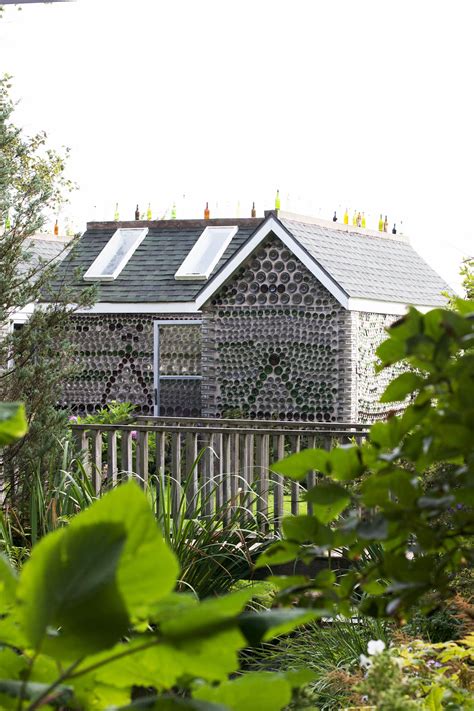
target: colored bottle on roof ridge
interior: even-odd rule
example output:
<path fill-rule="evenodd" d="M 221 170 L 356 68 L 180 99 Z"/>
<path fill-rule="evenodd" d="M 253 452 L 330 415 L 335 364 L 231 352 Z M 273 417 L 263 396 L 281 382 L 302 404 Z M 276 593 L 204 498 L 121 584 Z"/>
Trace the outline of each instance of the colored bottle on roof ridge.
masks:
<path fill-rule="evenodd" d="M 277 189 L 275 200 L 275 210 L 280 210 L 281 208 L 281 204 L 279 192 L 279 189 Z"/>
<path fill-rule="evenodd" d="M 58 219 L 56 219 L 54 227 L 54 235 L 57 236 L 59 235 Z"/>
<path fill-rule="evenodd" d="M 392 234 L 397 234 L 396 224 L 393 225 Z"/>
<path fill-rule="evenodd" d="M 349 221 L 349 215 L 347 207 L 344 214 L 344 216 L 343 220 L 345 225 L 348 225 Z"/>
<path fill-rule="evenodd" d="M 365 214 L 363 211 L 362 216 L 361 224 L 362 228 L 366 228 L 366 221 Z"/>
<path fill-rule="evenodd" d="M 383 230 L 386 234 L 388 231 L 388 222 L 387 215 L 385 215 L 385 218 L 383 228 Z"/>
<path fill-rule="evenodd" d="M 353 215 L 352 224 L 353 226 L 357 226 L 357 211 L 355 210 Z"/>
<path fill-rule="evenodd" d="M 253 202 L 251 212 L 251 217 L 254 218 L 256 217 L 256 213 L 255 202 Z"/>
<path fill-rule="evenodd" d="M 6 215 L 5 222 L 5 230 L 10 230 L 11 228 L 11 221 L 9 212 L 8 210 Z"/>
<path fill-rule="evenodd" d="M 151 203 L 148 204 L 147 215 L 147 220 L 150 221 L 152 220 L 152 216 Z"/>
<path fill-rule="evenodd" d="M 171 219 L 176 219 L 176 204 L 173 202 L 171 213 Z"/>
<path fill-rule="evenodd" d="M 209 220 L 210 218 L 210 212 L 208 204 L 208 202 L 206 202 L 206 206 L 204 212 L 204 218 L 205 220 Z"/>
<path fill-rule="evenodd" d="M 139 205 L 137 204 L 135 212 L 135 220 L 140 220 L 140 214 Z"/>
<path fill-rule="evenodd" d="M 384 225 L 382 214 L 380 214 L 378 226 L 378 230 L 381 232 L 383 231 Z"/>
<path fill-rule="evenodd" d="M 337 215 L 335 210 L 334 213 L 332 220 L 333 222 L 337 222 Z"/>
<path fill-rule="evenodd" d="M 117 201 L 115 208 L 114 219 L 115 221 L 119 221 L 119 206 Z"/>

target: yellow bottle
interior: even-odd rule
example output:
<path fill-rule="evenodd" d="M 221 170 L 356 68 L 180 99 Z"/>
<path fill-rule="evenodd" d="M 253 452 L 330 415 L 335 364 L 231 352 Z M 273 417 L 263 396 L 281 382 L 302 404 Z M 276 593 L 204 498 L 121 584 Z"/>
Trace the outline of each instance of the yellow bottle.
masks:
<path fill-rule="evenodd" d="M 347 207 L 344 214 L 344 216 L 343 220 L 345 225 L 348 225 L 349 221 L 349 217 L 348 210 Z"/>
<path fill-rule="evenodd" d="M 366 221 L 365 214 L 363 211 L 362 215 L 362 219 L 361 224 L 362 228 L 366 228 Z"/>
<path fill-rule="evenodd" d="M 275 210 L 280 210 L 281 208 L 281 203 L 280 199 L 279 190 L 277 190 L 275 200 Z"/>
<path fill-rule="evenodd" d="M 11 229 L 11 223 L 9 211 L 7 211 L 5 222 L 5 230 L 7 231 Z"/>
<path fill-rule="evenodd" d="M 147 212 L 147 220 L 150 221 L 152 220 L 152 214 L 151 205 L 149 202 Z"/>
<path fill-rule="evenodd" d="M 176 219 L 176 205 L 177 204 L 173 203 L 171 213 L 171 219 Z"/>
<path fill-rule="evenodd" d="M 354 226 L 357 226 L 357 211 L 354 211 L 352 222 L 353 227 Z"/>
<path fill-rule="evenodd" d="M 114 219 L 115 221 L 119 221 L 119 207 L 117 202 L 115 208 Z"/>
<path fill-rule="evenodd" d="M 380 214 L 378 226 L 378 230 L 381 232 L 383 232 L 384 226 L 384 222 L 382 216 L 382 214 Z"/>

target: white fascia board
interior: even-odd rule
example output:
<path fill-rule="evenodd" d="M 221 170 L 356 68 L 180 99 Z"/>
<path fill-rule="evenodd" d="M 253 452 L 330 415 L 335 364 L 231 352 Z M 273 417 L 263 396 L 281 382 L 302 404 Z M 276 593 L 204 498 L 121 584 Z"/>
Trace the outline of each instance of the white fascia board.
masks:
<path fill-rule="evenodd" d="M 198 295 L 196 299 L 196 304 L 199 309 L 220 287 L 235 271 L 270 233 L 275 234 L 288 248 L 311 272 L 329 291 L 343 307 L 347 309 L 349 300 L 347 295 L 316 263 L 300 245 L 273 216 L 266 220 L 255 233 L 238 251 L 221 270 Z"/>
<path fill-rule="evenodd" d="M 161 303 L 157 302 L 153 303 L 149 302 L 98 302 L 91 307 L 77 310 L 74 313 L 91 315 L 98 314 L 125 314 L 148 313 L 154 314 L 181 313 L 200 313 L 194 302 L 165 302 Z"/>
<path fill-rule="evenodd" d="M 33 313 L 35 309 L 35 303 L 29 303 L 21 309 L 16 310 L 11 313 L 9 317 L 9 321 L 13 324 L 18 323 L 25 323 L 30 317 Z"/>
<path fill-rule="evenodd" d="M 391 302 L 372 299 L 358 298 L 350 297 L 348 308 L 351 311 L 355 311 L 369 313 L 375 313 L 391 315 L 402 315 L 406 314 L 410 306 L 414 306 L 420 313 L 425 313 L 433 309 L 439 307 L 414 304 L 409 304 L 397 302 Z"/>

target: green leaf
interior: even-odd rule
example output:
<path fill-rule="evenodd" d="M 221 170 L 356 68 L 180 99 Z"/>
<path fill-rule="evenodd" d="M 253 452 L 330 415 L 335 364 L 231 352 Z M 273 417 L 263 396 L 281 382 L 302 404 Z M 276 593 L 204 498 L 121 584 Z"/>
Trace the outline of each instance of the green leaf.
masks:
<path fill-rule="evenodd" d="M 405 345 L 403 341 L 396 340 L 392 338 L 385 341 L 377 348 L 376 353 L 377 357 L 381 360 L 383 367 L 396 363 L 405 356 Z"/>
<path fill-rule="evenodd" d="M 331 478 L 341 481 L 347 481 L 352 480 L 358 477 L 364 472 L 365 468 L 362 458 L 361 451 L 357 445 L 351 444 L 340 445 L 332 450 L 330 453 Z"/>
<path fill-rule="evenodd" d="M 291 698 L 291 685 L 284 675 L 268 672 L 252 672 L 233 680 L 224 682 L 217 687 L 207 686 L 198 687 L 193 694 L 194 698 L 222 704 L 232 711 L 279 711 L 287 706 Z"/>
<path fill-rule="evenodd" d="M 118 566 L 117 577 L 118 585 L 128 610 L 132 618 L 146 619 L 157 604 L 173 591 L 180 570 L 175 556 L 163 539 L 158 527 L 146 495 L 135 482 L 131 481 L 114 489 L 72 520 L 70 528 L 80 527 L 102 521 L 117 522 L 124 526 L 127 534 L 123 552 Z"/>
<path fill-rule="evenodd" d="M 0 403 L 0 447 L 11 444 L 24 436 L 28 430 L 26 415 L 24 405 L 20 403 Z"/>
<path fill-rule="evenodd" d="M 323 483 L 318 484 L 308 491 L 305 499 L 313 504 L 313 513 L 320 522 L 325 524 L 334 520 L 350 503 L 350 496 L 344 488 L 338 484 L 329 482 Z"/>
<path fill-rule="evenodd" d="M 403 401 L 407 396 L 418 390 L 422 387 L 424 380 L 419 376 L 412 372 L 406 372 L 393 379 L 386 389 L 380 399 L 381 403 L 396 402 Z"/>
<path fill-rule="evenodd" d="M 256 562 L 255 567 L 257 569 L 268 566 L 280 565 L 297 559 L 300 548 L 298 544 L 287 541 L 278 541 L 267 548 L 259 557 Z"/>
<path fill-rule="evenodd" d="M 305 576 L 301 576 L 296 575 L 292 576 L 269 576 L 266 580 L 276 586 L 280 590 L 285 590 L 289 588 L 295 588 L 304 587 L 310 584 L 310 579 Z"/>
<path fill-rule="evenodd" d="M 239 625 L 248 642 L 252 646 L 256 646 L 263 641 L 267 641 L 282 634 L 290 632 L 298 626 L 306 623 L 315 619 L 329 614 L 328 610 L 310 610 L 302 608 L 281 608 L 268 610 L 258 613 L 243 613 L 239 618 Z"/>
<path fill-rule="evenodd" d="M 69 527 L 55 532 L 42 539 L 34 548 L 30 559 L 25 565 L 18 585 L 19 613 L 24 630 L 32 646 L 36 649 L 40 647 L 49 654 L 76 658 L 111 646 L 124 634 L 128 627 L 129 619 L 116 579 L 118 561 L 123 549 L 126 536 L 125 529 L 121 524 L 103 522 L 81 527 Z"/>
<path fill-rule="evenodd" d="M 0 612 L 5 612 L 8 607 L 14 605 L 17 583 L 17 577 L 15 572 L 8 561 L 3 554 L 0 554 Z"/>
<path fill-rule="evenodd" d="M 167 620 L 163 620 L 161 624 L 161 631 L 166 641 L 170 642 L 174 640 L 185 639 L 195 636 L 212 634 L 221 628 L 225 629 L 232 624 L 237 625 L 237 616 L 251 599 L 261 593 L 265 586 L 253 585 L 218 598 L 206 599 L 197 606 L 182 610 L 180 614 Z"/>
<path fill-rule="evenodd" d="M 325 473 L 331 473 L 328 471 L 329 461 L 329 452 L 322 449 L 306 449 L 291 455 L 271 465 L 271 470 L 295 480 L 301 480 L 305 478 L 308 472 L 313 470 Z"/>
<path fill-rule="evenodd" d="M 22 672 L 28 667 L 28 663 L 25 657 L 8 648 L 0 649 L 0 679 L 12 678 L 19 679 Z"/>

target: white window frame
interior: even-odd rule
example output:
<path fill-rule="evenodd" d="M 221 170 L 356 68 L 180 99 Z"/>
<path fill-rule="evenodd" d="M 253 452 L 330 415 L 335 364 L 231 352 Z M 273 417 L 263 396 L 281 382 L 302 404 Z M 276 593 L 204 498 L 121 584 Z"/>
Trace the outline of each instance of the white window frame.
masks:
<path fill-rule="evenodd" d="M 188 280 L 197 281 L 195 280 L 207 281 L 212 272 L 219 261 L 238 230 L 238 226 L 216 225 L 206 227 L 192 248 L 175 274 L 175 280 Z M 214 230 L 223 230 L 228 228 L 229 232 L 220 245 L 214 257 L 208 266 L 206 272 L 192 272 L 189 268 L 196 256 L 200 256 L 202 250 L 202 246 L 208 235 Z"/>
<path fill-rule="evenodd" d="M 114 281 L 119 275 L 148 233 L 148 228 L 118 228 L 112 236 L 83 276 L 84 281 Z M 135 241 L 130 247 L 112 272 L 106 274 L 102 271 L 104 267 L 113 255 L 119 244 L 122 231 L 133 231 L 137 233 Z"/>

